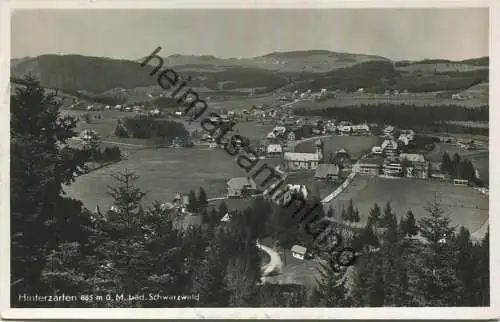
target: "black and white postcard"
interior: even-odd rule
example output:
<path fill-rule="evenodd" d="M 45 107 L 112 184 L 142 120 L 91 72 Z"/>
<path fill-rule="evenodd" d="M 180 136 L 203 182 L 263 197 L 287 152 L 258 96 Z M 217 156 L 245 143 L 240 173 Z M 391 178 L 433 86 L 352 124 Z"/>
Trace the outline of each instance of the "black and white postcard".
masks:
<path fill-rule="evenodd" d="M 414 1 L 408 4 L 325 2 L 234 2 L 225 4 L 205 1 L 170 4 L 146 1 L 11 1 L 2 5 L 1 82 L 1 210 L 2 262 L 1 315 L 5 319 L 96 317 L 101 318 L 212 318 L 216 317 L 321 318 L 496 318 L 494 273 L 499 268 L 494 256 L 497 221 L 490 214 L 497 208 L 489 193 L 495 190 L 494 147 L 494 110 L 494 61 L 494 2 L 459 3 Z"/>

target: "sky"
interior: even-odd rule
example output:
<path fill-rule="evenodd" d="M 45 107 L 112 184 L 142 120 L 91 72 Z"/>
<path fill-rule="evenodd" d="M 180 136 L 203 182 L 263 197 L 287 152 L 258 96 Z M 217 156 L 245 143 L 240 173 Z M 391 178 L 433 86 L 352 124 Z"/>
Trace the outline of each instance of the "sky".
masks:
<path fill-rule="evenodd" d="M 342 52 L 379 55 L 395 60 L 446 59 L 456 60 L 487 56 L 489 51 L 489 9 L 479 8 L 414 8 L 408 9 L 234 9 L 212 9 L 98 10 L 18 10 L 13 13 L 11 23 L 11 57 L 37 56 L 43 54 L 76 54 L 137 60 L 148 55 L 158 46 L 162 46 L 161 56 L 175 54 L 200 55 L 211 55 L 222 58 L 235 57 L 239 58 L 260 56 L 273 52 L 320 49 Z"/>

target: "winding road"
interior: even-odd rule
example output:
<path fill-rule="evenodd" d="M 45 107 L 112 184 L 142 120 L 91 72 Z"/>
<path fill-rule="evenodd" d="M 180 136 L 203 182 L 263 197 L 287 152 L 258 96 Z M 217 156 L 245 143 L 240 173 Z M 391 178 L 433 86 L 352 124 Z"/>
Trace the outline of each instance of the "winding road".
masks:
<path fill-rule="evenodd" d="M 256 245 L 259 249 L 267 253 L 270 257 L 270 261 L 261 268 L 263 272 L 262 275 L 264 279 L 267 275 L 268 276 L 274 272 L 279 273 L 281 273 L 283 267 L 283 263 L 280 256 L 276 251 L 271 248 L 261 244 L 257 242 Z"/>

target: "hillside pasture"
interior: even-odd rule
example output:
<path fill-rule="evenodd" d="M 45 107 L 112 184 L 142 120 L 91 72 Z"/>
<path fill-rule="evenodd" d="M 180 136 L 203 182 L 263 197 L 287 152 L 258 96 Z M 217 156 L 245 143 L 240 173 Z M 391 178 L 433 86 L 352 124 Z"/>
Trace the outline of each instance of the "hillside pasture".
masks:
<path fill-rule="evenodd" d="M 144 200 L 146 204 L 151 204 L 153 200 L 170 201 L 176 193 L 187 192 L 192 189 L 197 190 L 203 186 L 209 198 L 221 196 L 225 193 L 226 183 L 232 177 L 246 176 L 246 172 L 239 167 L 233 158 L 221 149 L 210 150 L 192 149 L 180 149 L 148 149 L 139 151 L 126 160 L 122 161 L 80 177 L 66 189 L 69 195 L 80 200 L 90 209 L 94 209 L 97 204 L 103 209 L 112 205 L 112 198 L 107 194 L 109 185 L 115 185 L 114 181 L 110 175 L 127 169 L 136 173 L 140 178 L 136 183 L 139 188 L 148 193 Z"/>
<path fill-rule="evenodd" d="M 465 100 L 461 100 L 437 97 L 440 92 L 425 92 L 421 93 L 413 93 L 394 95 L 389 95 L 370 93 L 358 94 L 360 93 L 350 94 L 345 94 L 329 99 L 321 101 L 310 101 L 312 100 L 298 102 L 293 106 L 297 108 L 320 109 L 331 107 L 339 107 L 363 105 L 391 104 L 398 105 L 404 104 L 407 105 L 428 106 L 445 105 L 455 105 L 469 107 L 476 107 L 488 104 L 488 99 L 483 96 Z"/>
<path fill-rule="evenodd" d="M 395 178 L 386 178 L 363 176 L 357 176 L 348 188 L 342 192 L 339 196 L 325 206 L 325 211 L 331 206 L 338 219 L 343 208 L 347 209 L 350 200 L 352 200 L 355 207 L 359 210 L 362 223 L 366 223 L 370 209 L 377 203 L 383 209 L 388 201 L 399 220 L 410 210 L 414 213 L 417 220 L 427 214 L 424 207 L 436 197 L 440 203 L 446 215 L 451 218 L 452 224 L 468 228 L 472 233 L 482 227 L 488 219 L 489 213 L 489 206 L 488 197 L 469 187 L 459 186 L 437 181 Z"/>
<path fill-rule="evenodd" d="M 408 72 L 422 72 L 426 73 L 447 72 L 452 72 L 456 71 L 461 72 L 466 72 L 473 71 L 481 69 L 487 69 L 489 66 L 476 66 L 467 64 L 459 63 L 431 63 L 427 64 L 421 63 L 419 64 L 412 64 L 408 66 L 397 67 L 396 69 L 401 71 Z"/>

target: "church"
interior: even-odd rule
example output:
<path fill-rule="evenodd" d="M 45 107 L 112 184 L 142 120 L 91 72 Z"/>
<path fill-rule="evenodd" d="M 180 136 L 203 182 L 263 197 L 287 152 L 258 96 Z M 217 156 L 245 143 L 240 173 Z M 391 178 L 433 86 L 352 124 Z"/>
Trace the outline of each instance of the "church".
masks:
<path fill-rule="evenodd" d="M 315 153 L 305 153 L 289 152 L 285 152 L 284 157 L 284 166 L 287 171 L 310 170 L 316 170 L 316 169 L 323 158 L 323 154 L 324 144 L 322 140 L 318 139 L 314 145 L 315 149 Z"/>

